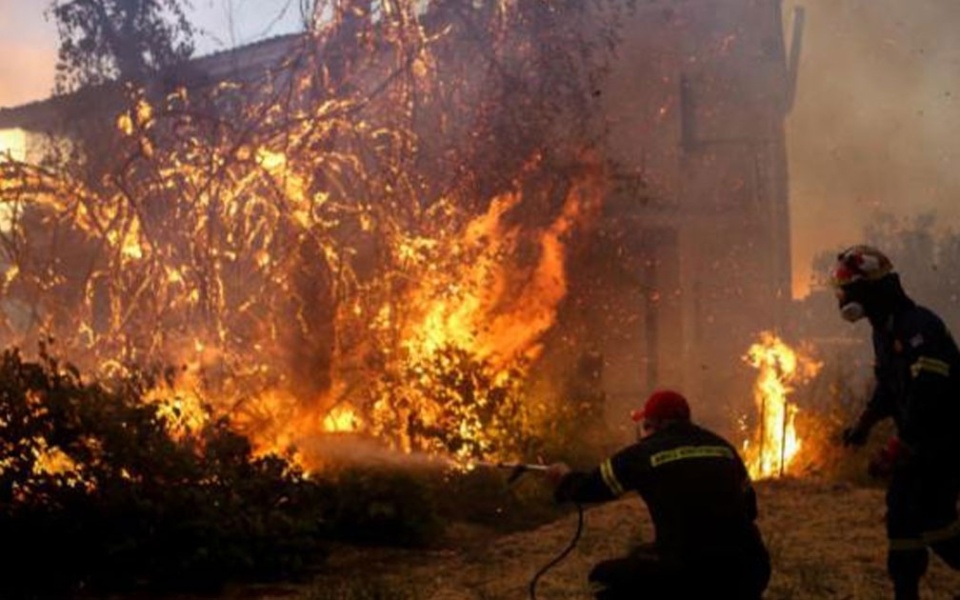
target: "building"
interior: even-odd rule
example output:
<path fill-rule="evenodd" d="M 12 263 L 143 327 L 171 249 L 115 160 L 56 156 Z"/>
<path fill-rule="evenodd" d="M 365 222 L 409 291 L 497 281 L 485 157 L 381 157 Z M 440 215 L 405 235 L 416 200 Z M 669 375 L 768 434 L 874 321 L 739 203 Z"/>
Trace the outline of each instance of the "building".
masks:
<path fill-rule="evenodd" d="M 596 252 L 618 257 L 612 285 L 603 286 L 599 306 L 629 304 L 626 319 L 603 323 L 596 343 L 606 359 L 605 384 L 611 404 L 619 414 L 656 386 L 677 386 L 711 403 L 700 411 L 721 418 L 720 412 L 739 402 L 749 406 L 748 372 L 740 358 L 761 330 L 778 328 L 791 299 L 790 235 L 784 121 L 791 107 L 803 21 L 802 11 L 794 14 L 791 45 L 788 51 L 780 0 L 688 0 L 671 2 L 638 2 L 619 58 L 602 92 L 609 117 L 608 151 L 620 168 L 620 186 L 606 204 L 608 229 L 633 232 L 624 239 L 607 239 L 608 248 Z"/>

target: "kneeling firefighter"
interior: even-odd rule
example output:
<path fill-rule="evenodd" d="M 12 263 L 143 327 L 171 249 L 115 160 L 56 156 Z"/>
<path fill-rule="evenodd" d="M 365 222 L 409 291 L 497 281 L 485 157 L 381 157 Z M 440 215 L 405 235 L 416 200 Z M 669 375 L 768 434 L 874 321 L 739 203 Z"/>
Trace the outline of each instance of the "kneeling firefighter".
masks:
<path fill-rule="evenodd" d="M 715 598 L 751 600 L 760 598 L 768 583 L 771 573 L 769 556 L 755 521 L 757 514 L 756 496 L 744 465 L 734 447 L 718 435 L 691 422 L 688 401 L 677 392 L 667 390 L 654 392 L 633 416 L 639 425 L 637 442 L 619 451 L 590 472 L 571 471 L 565 463 L 554 463 L 546 473 L 556 486 L 555 497 L 560 502 L 594 503 L 612 500 L 630 491 L 638 492 L 648 507 L 655 531 L 654 543 L 634 549 L 628 556 L 602 561 L 593 568 L 588 578 L 598 589 L 596 599 L 603 600 L 635 598 L 690 599 Z"/>

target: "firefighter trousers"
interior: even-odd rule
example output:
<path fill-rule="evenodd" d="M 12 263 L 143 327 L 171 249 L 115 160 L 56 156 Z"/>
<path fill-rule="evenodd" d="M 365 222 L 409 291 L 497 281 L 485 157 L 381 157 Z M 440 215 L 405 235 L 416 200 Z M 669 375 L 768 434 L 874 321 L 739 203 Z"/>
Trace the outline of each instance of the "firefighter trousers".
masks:
<path fill-rule="evenodd" d="M 769 559 L 765 550 L 754 555 L 726 554 L 723 559 L 695 565 L 677 565 L 660 559 L 652 548 L 644 547 L 626 557 L 599 562 L 590 572 L 589 580 L 595 589 L 594 593 L 597 600 L 633 600 L 641 596 L 646 600 L 699 600 L 715 598 L 725 600 L 759 600 L 769 581 L 771 573 Z"/>
<path fill-rule="evenodd" d="M 960 488 L 957 477 L 950 474 L 950 470 L 931 467 L 905 467 L 895 471 L 888 488 L 886 498 L 886 523 L 888 542 L 887 570 L 894 587 L 896 600 L 917 600 L 919 596 L 919 584 L 928 567 L 930 549 L 953 569 L 960 569 L 960 526 L 956 505 Z"/>

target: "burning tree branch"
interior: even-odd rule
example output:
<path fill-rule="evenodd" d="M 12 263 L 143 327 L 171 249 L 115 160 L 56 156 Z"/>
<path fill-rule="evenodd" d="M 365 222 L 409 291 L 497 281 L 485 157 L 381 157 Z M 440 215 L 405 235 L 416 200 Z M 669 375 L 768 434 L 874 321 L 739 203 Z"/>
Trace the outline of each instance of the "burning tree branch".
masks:
<path fill-rule="evenodd" d="M 7 315 L 14 344 L 39 334 L 52 335 L 85 367 L 128 370 L 156 365 L 181 365 L 171 397 L 201 396 L 225 413 L 264 450 L 277 449 L 320 431 L 332 408 L 360 412 L 355 421 L 397 445 L 476 458 L 523 451 L 536 417 L 522 390 L 565 293 L 564 243 L 589 223 L 604 189 L 603 169 L 591 162 L 590 83 L 604 67 L 605 55 L 571 17 L 587 9 L 579 1 L 475 3 L 394 1 L 316 3 L 316 28 L 297 42 L 287 61 L 269 76 L 159 94 L 149 88 L 128 91 L 128 108 L 82 148 L 116 152 L 106 171 L 91 171 L 92 161 L 72 160 L 43 166 L 0 160 L 0 200 L 16 215 L 2 235 L 8 267 L 5 288 L 21 304 Z"/>

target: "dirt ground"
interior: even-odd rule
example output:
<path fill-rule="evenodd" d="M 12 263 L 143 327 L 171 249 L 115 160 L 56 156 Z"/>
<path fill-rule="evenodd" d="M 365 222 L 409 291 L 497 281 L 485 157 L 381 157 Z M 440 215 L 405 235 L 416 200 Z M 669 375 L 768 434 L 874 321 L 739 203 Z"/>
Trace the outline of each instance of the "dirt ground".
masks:
<path fill-rule="evenodd" d="M 527 599 L 530 578 L 565 547 L 576 529 L 575 513 L 535 530 L 499 536 L 478 530 L 454 530 L 445 548 L 427 551 L 373 550 L 338 551 L 329 566 L 309 584 L 244 594 L 245 598 L 308 600 L 381 600 L 400 599 L 462 600 Z M 885 545 L 882 490 L 796 480 L 757 483 L 761 515 L 760 524 L 771 553 L 774 572 L 766 600 L 815 599 L 872 600 L 892 597 L 885 573 Z M 636 496 L 586 510 L 583 534 L 572 554 L 541 578 L 536 591 L 538 600 L 591 599 L 585 576 L 594 562 L 620 554 L 633 542 L 651 538 L 651 527 L 643 504 Z M 935 557 L 924 581 L 924 600 L 950 599 L 960 592 L 960 577 Z"/>

